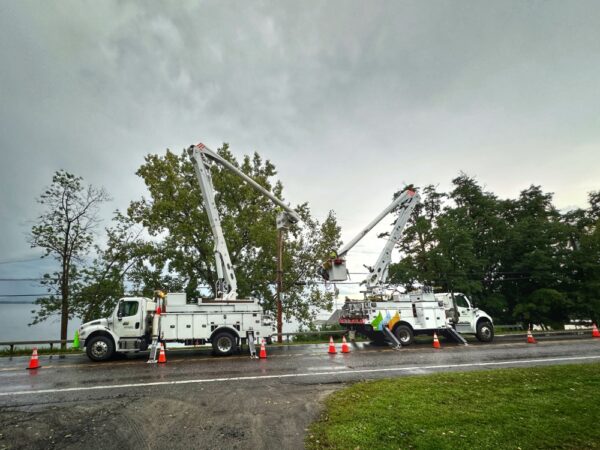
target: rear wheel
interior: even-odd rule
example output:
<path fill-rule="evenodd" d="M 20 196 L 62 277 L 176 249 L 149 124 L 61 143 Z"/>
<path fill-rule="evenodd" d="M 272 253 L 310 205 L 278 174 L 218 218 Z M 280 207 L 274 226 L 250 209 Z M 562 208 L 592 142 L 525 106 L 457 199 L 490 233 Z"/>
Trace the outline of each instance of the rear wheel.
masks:
<path fill-rule="evenodd" d="M 487 320 L 483 321 L 483 320 L 477 324 L 476 331 L 476 337 L 479 341 L 484 342 L 492 342 L 494 335 L 494 331 L 493 324 Z"/>
<path fill-rule="evenodd" d="M 413 343 L 414 337 L 412 328 L 406 325 L 399 325 L 394 329 L 394 333 L 396 337 L 401 343 L 403 346 L 407 346 Z"/>
<path fill-rule="evenodd" d="M 103 335 L 94 336 L 86 340 L 86 353 L 89 358 L 94 361 L 105 361 L 109 359 L 114 356 L 114 344 L 111 338 Z"/>
<path fill-rule="evenodd" d="M 236 348 L 237 344 L 237 340 L 235 336 L 229 332 L 225 331 L 216 334 L 212 339 L 212 344 L 214 353 L 218 356 L 225 356 L 233 354 Z"/>

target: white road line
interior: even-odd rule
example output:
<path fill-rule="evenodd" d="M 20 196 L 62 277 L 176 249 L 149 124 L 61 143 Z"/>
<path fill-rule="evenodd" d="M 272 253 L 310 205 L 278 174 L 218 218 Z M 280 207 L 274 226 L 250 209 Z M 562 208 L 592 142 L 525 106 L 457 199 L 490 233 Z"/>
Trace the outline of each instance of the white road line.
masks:
<path fill-rule="evenodd" d="M 456 364 L 404 367 L 396 367 L 372 369 L 365 369 L 326 371 L 322 372 L 251 376 L 239 377 L 231 377 L 207 379 L 198 379 L 141 383 L 137 383 L 114 385 L 107 385 L 53 389 L 6 392 L 0 393 L 0 397 L 18 395 L 59 393 L 113 389 L 176 385 L 237 381 L 279 379 L 309 377 L 331 375 L 338 375 L 368 373 L 397 372 L 403 372 L 419 370 L 429 370 L 455 368 L 498 366 L 514 364 L 522 364 L 548 362 L 577 361 L 596 359 L 600 359 L 600 355 L 589 356 L 545 358 L 522 360 L 512 360 L 488 362 Z"/>
<path fill-rule="evenodd" d="M 311 371 L 321 371 L 325 370 L 330 371 L 342 371 L 350 368 L 347 366 L 322 366 L 320 367 L 308 367 L 304 370 Z"/>

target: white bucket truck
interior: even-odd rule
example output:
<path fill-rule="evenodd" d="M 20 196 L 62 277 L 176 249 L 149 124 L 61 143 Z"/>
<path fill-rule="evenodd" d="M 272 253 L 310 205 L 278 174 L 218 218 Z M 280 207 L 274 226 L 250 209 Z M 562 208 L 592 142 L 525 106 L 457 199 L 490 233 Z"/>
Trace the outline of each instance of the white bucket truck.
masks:
<path fill-rule="evenodd" d="M 456 293 L 452 295 L 447 293 L 435 294 L 429 289 L 424 288 L 408 294 L 393 294 L 390 300 L 382 301 L 362 300 L 364 301 L 348 300 L 342 308 L 339 323 L 346 328 L 357 332 L 378 343 L 383 343 L 387 340 L 406 346 L 412 343 L 416 334 L 431 335 L 435 332 L 464 344 L 466 342 L 461 334 L 472 334 L 483 343 L 493 341 L 494 331 L 492 318 L 483 311 L 473 307 L 465 295 Z"/>
<path fill-rule="evenodd" d="M 215 193 L 210 172 L 211 161 L 217 162 L 236 174 L 251 186 L 283 209 L 277 218 L 277 229 L 285 229 L 300 220 L 300 216 L 288 206 L 225 159 L 200 143 L 188 149 L 202 193 L 213 235 L 217 277 L 214 299 L 200 299 L 188 304 L 185 294 L 159 294 L 153 300 L 143 297 L 121 298 L 111 317 L 85 323 L 79 329 L 80 338 L 89 358 L 95 361 L 109 360 L 116 352 L 139 352 L 151 349 L 151 359 L 155 358 L 158 341 L 183 343 L 189 345 L 211 344 L 216 355 L 229 355 L 247 341 L 252 354 L 256 338 L 268 338 L 275 332 L 272 317 L 264 311 L 256 298 L 237 299 L 237 280 L 223 233 L 215 201 Z"/>
<path fill-rule="evenodd" d="M 369 224 L 356 236 L 338 252 L 333 252 L 329 260 L 325 262 L 320 272 L 324 279 L 332 283 L 345 281 L 349 278 L 346 266 L 346 254 L 372 229 L 386 216 L 394 210 L 398 210 L 399 214 L 387 241 L 374 266 L 365 266 L 369 272 L 361 285 L 365 285 L 364 300 L 353 300 L 347 299 L 340 314 L 339 323 L 346 328 L 359 333 L 377 342 L 389 341 L 398 346 L 412 344 L 414 335 L 440 333 L 466 345 L 466 341 L 460 333 L 474 334 L 480 341 L 487 342 L 492 341 L 494 334 L 493 322 L 490 316 L 483 311 L 473 307 L 465 295 L 458 293 L 451 294 L 447 293 L 434 294 L 432 289 L 425 288 L 408 294 L 400 294 L 387 280 L 392 251 L 399 240 L 403 229 L 420 198 L 414 189 L 408 187 Z"/>
<path fill-rule="evenodd" d="M 232 354 L 238 347 L 255 338 L 267 338 L 275 332 L 272 316 L 264 312 L 256 299 L 238 300 L 200 299 L 192 303 L 186 303 L 186 293 L 168 293 L 163 301 L 159 296 L 153 300 L 143 297 L 129 297 L 120 299 L 111 317 L 85 323 L 79 329 L 79 334 L 89 358 L 95 361 L 109 360 L 116 352 L 125 353 L 148 351 L 155 337 L 164 342 L 175 342 L 187 345 L 202 345 L 211 343 L 215 354 L 221 356 Z M 156 308 L 160 305 L 160 313 Z"/>

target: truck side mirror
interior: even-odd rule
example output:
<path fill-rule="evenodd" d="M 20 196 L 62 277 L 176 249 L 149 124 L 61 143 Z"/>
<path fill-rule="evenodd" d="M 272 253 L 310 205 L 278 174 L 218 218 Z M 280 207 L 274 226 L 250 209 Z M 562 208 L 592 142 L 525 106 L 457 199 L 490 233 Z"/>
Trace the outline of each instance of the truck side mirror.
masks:
<path fill-rule="evenodd" d="M 120 322 L 122 320 L 123 316 L 124 303 L 123 302 L 119 302 L 117 312 L 117 318 Z"/>

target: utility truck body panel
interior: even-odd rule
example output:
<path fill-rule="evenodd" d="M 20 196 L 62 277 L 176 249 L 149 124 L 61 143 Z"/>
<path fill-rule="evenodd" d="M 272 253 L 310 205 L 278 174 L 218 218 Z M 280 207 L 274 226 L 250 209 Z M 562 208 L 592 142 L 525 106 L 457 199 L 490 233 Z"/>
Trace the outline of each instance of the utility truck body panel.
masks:
<path fill-rule="evenodd" d="M 347 300 L 342 309 L 339 324 L 350 330 L 353 330 L 377 342 L 385 342 L 385 336 L 383 327 L 387 327 L 396 337 L 402 345 L 411 345 L 414 335 L 439 333 L 460 341 L 462 337 L 458 333 L 474 334 L 480 341 L 490 342 L 493 338 L 493 322 L 490 316 L 478 309 L 472 307 L 468 299 L 462 294 L 454 294 L 455 300 L 452 300 L 452 294 L 437 294 L 425 291 L 418 291 L 408 294 L 394 293 L 391 299 L 386 301 L 356 300 Z M 455 321 L 456 317 L 453 306 L 456 302 L 466 306 L 459 308 L 459 320 Z M 460 296 L 460 301 L 455 301 Z"/>
<path fill-rule="evenodd" d="M 147 351 L 154 336 L 163 342 L 175 342 L 190 345 L 212 344 L 216 354 L 221 355 L 231 354 L 239 345 L 245 343 L 248 338 L 268 338 L 275 332 L 272 317 L 264 312 L 256 299 L 249 299 L 229 301 L 225 300 L 203 300 L 193 303 L 186 303 L 185 294 L 167 294 L 164 303 L 164 311 L 157 313 L 157 303 L 147 298 L 141 297 L 121 298 L 111 317 L 85 323 L 79 329 L 80 340 L 91 360 L 103 360 L 111 358 L 115 352 L 128 353 Z M 221 346 L 217 345 L 217 339 L 221 339 Z"/>

